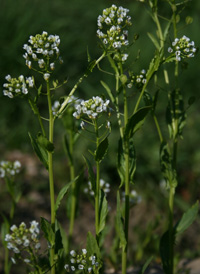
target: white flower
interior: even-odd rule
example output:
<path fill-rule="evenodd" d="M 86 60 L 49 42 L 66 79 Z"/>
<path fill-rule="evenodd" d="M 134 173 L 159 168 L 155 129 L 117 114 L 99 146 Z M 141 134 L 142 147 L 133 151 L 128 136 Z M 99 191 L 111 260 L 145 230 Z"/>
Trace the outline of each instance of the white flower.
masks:
<path fill-rule="evenodd" d="M 85 256 L 87 254 L 87 250 L 86 249 L 82 249 L 82 252 Z"/>
<path fill-rule="evenodd" d="M 9 82 L 11 80 L 11 76 L 9 75 L 8 75 L 4 78 Z"/>
<path fill-rule="evenodd" d="M 12 225 L 10 229 L 10 230 L 14 232 L 17 228 L 17 226 L 16 225 Z"/>
<path fill-rule="evenodd" d="M 76 257 L 76 253 L 75 250 L 71 250 L 70 253 L 70 254 L 72 257 Z"/>
<path fill-rule="evenodd" d="M 69 270 L 69 265 L 67 264 L 64 265 L 65 270 Z"/>
<path fill-rule="evenodd" d="M 11 256 L 11 260 L 13 264 L 16 264 L 16 260 L 12 257 Z"/>
<path fill-rule="evenodd" d="M 50 74 L 49 73 L 45 73 L 43 76 L 46 81 L 48 81 L 49 77 L 50 79 Z"/>

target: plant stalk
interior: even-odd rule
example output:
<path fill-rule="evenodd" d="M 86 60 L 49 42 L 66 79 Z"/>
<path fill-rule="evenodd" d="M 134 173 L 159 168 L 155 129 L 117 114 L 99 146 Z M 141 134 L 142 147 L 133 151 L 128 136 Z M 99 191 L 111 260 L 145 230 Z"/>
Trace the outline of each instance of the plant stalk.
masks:
<path fill-rule="evenodd" d="M 96 161 L 96 183 L 95 200 L 95 220 L 96 238 L 98 245 L 99 243 L 99 206 L 100 188 L 100 165 L 99 161 Z M 95 132 L 96 134 L 96 149 L 98 148 L 99 144 L 99 138 L 98 125 L 96 119 L 94 121 Z"/>
<path fill-rule="evenodd" d="M 51 224 L 54 229 L 55 229 L 55 199 L 54 188 L 53 169 L 53 156 L 52 152 L 48 151 L 48 157 L 49 175 L 49 181 L 50 193 L 51 211 Z M 54 124 L 54 120 L 52 110 L 51 94 L 50 91 L 49 81 L 47 81 L 47 94 L 49 113 L 49 142 L 53 143 L 53 136 Z M 50 250 L 50 258 L 51 270 L 51 274 L 55 274 L 55 267 L 54 256 L 55 254 L 54 245 L 53 245 Z"/>
<path fill-rule="evenodd" d="M 76 192 L 76 186 L 74 181 L 75 177 L 75 171 L 73 157 L 73 144 L 74 142 L 73 137 L 73 133 L 74 132 L 70 131 L 69 142 L 69 147 L 70 153 L 72 158 L 70 162 L 70 177 L 72 184 L 72 192 L 71 209 L 70 220 L 69 235 L 69 239 L 73 238 L 72 237 L 74 226 L 75 217 L 76 205 L 76 195 L 75 190 Z"/>
<path fill-rule="evenodd" d="M 129 222 L 130 204 L 129 206 L 130 200 L 130 195 L 129 176 L 129 140 L 124 138 L 124 147 L 125 167 L 125 221 L 124 226 L 126 242 L 126 246 L 124 250 L 122 250 L 122 274 L 126 274 L 127 264 L 127 260 L 128 244 L 129 232 L 128 234 L 129 226 Z M 128 105 L 126 91 L 125 87 L 123 87 L 124 108 L 124 127 L 125 129 L 128 122 Z"/>

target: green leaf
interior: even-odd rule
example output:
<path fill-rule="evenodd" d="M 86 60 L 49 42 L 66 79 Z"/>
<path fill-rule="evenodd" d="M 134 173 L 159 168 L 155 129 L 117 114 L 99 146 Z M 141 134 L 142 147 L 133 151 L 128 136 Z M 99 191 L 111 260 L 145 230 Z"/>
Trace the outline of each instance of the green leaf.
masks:
<path fill-rule="evenodd" d="M 148 113 L 151 109 L 151 106 L 148 106 L 141 108 L 128 119 L 128 122 L 125 129 L 125 139 L 129 139 L 133 136 L 136 131 L 140 129 L 143 124 Z"/>
<path fill-rule="evenodd" d="M 169 148 L 168 144 L 164 141 L 161 143 L 160 152 L 160 159 L 161 171 L 165 180 L 166 180 L 167 186 L 168 188 L 169 186 L 175 188 L 177 185 L 177 177 L 176 170 L 173 168 L 172 159 Z"/>
<path fill-rule="evenodd" d="M 171 260 L 170 259 L 170 248 L 169 235 L 169 231 L 166 231 L 161 238 L 160 243 L 160 253 L 162 261 L 163 267 L 164 272 L 167 274 L 171 274 L 172 264 Z M 173 237 L 172 239 L 173 243 L 172 242 L 173 246 L 175 242 L 175 235 L 173 232 Z"/>
<path fill-rule="evenodd" d="M 41 228 L 44 233 L 44 236 L 46 239 L 51 245 L 53 248 L 55 241 L 55 235 L 51 225 L 45 218 L 41 217 Z"/>
<path fill-rule="evenodd" d="M 159 90 L 157 90 L 153 98 L 153 102 L 152 111 L 154 114 L 156 107 L 158 101 L 159 91 Z"/>
<path fill-rule="evenodd" d="M 88 169 L 89 179 L 92 185 L 92 189 L 94 192 L 94 193 L 96 192 L 96 188 L 95 186 L 96 182 L 96 178 L 94 173 L 93 168 L 89 160 L 84 156 L 83 156 L 86 163 Z"/>
<path fill-rule="evenodd" d="M 99 212 L 100 210 L 99 226 L 98 234 L 104 229 L 105 225 L 106 218 L 108 213 L 108 204 L 106 198 L 106 197 L 103 191 L 101 191 L 100 203 Z"/>
<path fill-rule="evenodd" d="M 52 153 L 54 150 L 54 144 L 50 142 L 47 138 L 40 133 L 38 133 L 37 138 L 37 143 L 42 147 L 47 150 L 47 151 Z"/>
<path fill-rule="evenodd" d="M 59 225 L 60 232 L 62 239 L 62 243 L 64 250 L 65 254 L 67 255 L 69 252 L 69 246 L 68 239 L 66 233 L 66 232 L 62 227 L 59 223 Z"/>
<path fill-rule="evenodd" d="M 58 254 L 59 251 L 63 250 L 63 245 L 61 231 L 59 227 L 56 231 L 55 236 L 55 254 Z"/>
<path fill-rule="evenodd" d="M 178 235 L 182 233 L 193 223 L 197 216 L 199 209 L 199 201 L 197 201 L 194 205 L 185 212 L 180 220 L 176 225 L 175 227 L 175 231 L 176 235 Z"/>
<path fill-rule="evenodd" d="M 70 164 L 72 164 L 73 160 L 72 161 L 72 156 L 70 151 L 69 144 L 66 133 L 64 136 L 64 146 L 67 156 L 69 160 Z"/>
<path fill-rule="evenodd" d="M 77 176 L 73 181 L 69 183 L 64 186 L 63 187 L 60 191 L 57 197 L 55 205 L 55 212 L 57 211 L 63 198 L 66 194 L 69 188 L 71 187 L 72 183 L 76 183 L 75 182 L 78 178 Z"/>
<path fill-rule="evenodd" d="M 41 94 L 42 88 L 42 84 L 41 84 L 38 89 L 38 98 Z"/>
<path fill-rule="evenodd" d="M 145 272 L 145 271 L 151 262 L 153 260 L 154 256 L 152 256 L 149 258 L 148 259 L 143 266 L 140 272 L 138 273 L 140 274 L 144 274 Z"/>
<path fill-rule="evenodd" d="M 174 90 L 169 94 L 168 103 L 166 114 L 166 120 L 168 125 L 170 137 L 174 139 L 178 137 L 178 136 L 182 137 L 182 132 L 184 125 L 185 127 L 186 119 L 187 115 L 184 109 L 184 104 L 183 99 L 181 93 L 181 91 L 177 89 L 178 90 Z"/>
<path fill-rule="evenodd" d="M 148 32 L 147 34 L 150 39 L 153 43 L 155 47 L 159 50 L 160 48 L 159 42 L 158 41 L 153 34 L 152 34 Z"/>
<path fill-rule="evenodd" d="M 117 167 L 119 175 L 121 180 L 120 187 L 124 184 L 125 180 L 125 161 L 123 147 L 122 140 L 120 137 L 118 144 L 118 150 Z"/>
<path fill-rule="evenodd" d="M 136 169 L 136 153 L 135 148 L 133 144 L 133 140 L 129 140 L 129 178 L 130 182 L 134 183 L 133 182 L 133 180 Z"/>
<path fill-rule="evenodd" d="M 56 88 L 58 85 L 58 80 L 56 80 L 54 81 L 53 79 L 52 83 L 54 88 Z"/>
<path fill-rule="evenodd" d="M 97 148 L 97 150 L 95 152 L 95 161 L 99 162 L 100 163 L 102 161 L 106 154 L 108 149 L 108 138 L 106 137 L 99 145 Z"/>
<path fill-rule="evenodd" d="M 87 48 L 87 54 L 88 62 L 91 62 L 91 58 L 88 47 Z"/>
<path fill-rule="evenodd" d="M 123 220 L 121 212 L 120 199 L 119 190 L 117 193 L 117 213 L 116 218 L 117 224 L 116 229 L 117 227 L 117 233 L 119 237 L 120 241 L 120 247 L 122 247 L 123 251 L 125 250 L 127 243 L 124 230 Z"/>
<path fill-rule="evenodd" d="M 38 113 L 38 109 L 36 104 L 33 100 L 29 99 L 28 101 L 31 108 L 34 114 L 37 115 Z M 37 98 L 37 97 L 36 96 L 36 98 Z"/>
<path fill-rule="evenodd" d="M 108 95 L 110 98 L 113 104 L 115 101 L 114 97 L 109 87 L 105 82 L 101 81 L 100 81 L 102 85 L 105 89 L 106 90 Z"/>
<path fill-rule="evenodd" d="M 28 132 L 31 142 L 32 146 L 36 154 L 47 170 L 48 170 L 48 154 L 46 150 L 37 142 L 36 138 L 35 138 L 29 133 Z"/>
<path fill-rule="evenodd" d="M 193 206 L 184 213 L 180 221 L 174 226 L 172 236 L 172 242 L 171 244 L 175 245 L 176 235 L 182 234 L 181 233 L 183 232 L 189 227 L 196 218 L 198 213 L 199 204 L 198 200 Z M 171 249 L 170 251 L 171 246 L 169 240 L 169 231 L 166 231 L 163 235 L 160 242 L 160 252 L 163 265 L 164 272 L 167 274 L 171 274 L 172 264 L 172 260 L 171 262 L 170 257 Z"/>
<path fill-rule="evenodd" d="M 9 233 L 10 225 L 9 221 L 4 214 L 1 214 L 2 218 L 3 218 L 3 222 L 1 226 L 1 234 L 2 244 L 5 246 L 7 246 L 7 242 L 5 242 L 5 238 L 6 234 L 7 234 Z"/>
<path fill-rule="evenodd" d="M 167 36 L 169 33 L 169 29 L 171 25 L 171 24 L 173 21 L 173 15 L 167 24 L 166 28 L 165 28 L 163 36 L 164 40 L 165 41 L 167 37 Z"/>
<path fill-rule="evenodd" d="M 94 60 L 90 62 L 85 73 L 85 76 L 88 76 L 90 72 L 92 72 L 94 68 L 96 65 L 96 60 Z"/>
<path fill-rule="evenodd" d="M 157 54 L 153 58 L 150 63 L 146 76 L 147 82 L 150 80 L 153 75 L 158 69 L 160 65 L 161 61 L 161 56 L 159 52 L 157 52 Z"/>
<path fill-rule="evenodd" d="M 89 256 L 94 255 L 96 255 L 98 259 L 101 259 L 101 253 L 97 243 L 96 238 L 90 233 L 92 232 L 88 232 L 87 239 L 86 248 Z"/>
<path fill-rule="evenodd" d="M 124 153 L 123 145 L 121 137 L 118 143 L 118 158 L 117 167 L 118 171 L 121 181 L 120 188 L 121 188 L 125 181 L 125 172 L 126 170 Z M 136 154 L 135 149 L 133 144 L 133 140 L 130 139 L 129 142 L 129 172 L 130 182 L 133 182 L 133 179 L 136 168 Z"/>

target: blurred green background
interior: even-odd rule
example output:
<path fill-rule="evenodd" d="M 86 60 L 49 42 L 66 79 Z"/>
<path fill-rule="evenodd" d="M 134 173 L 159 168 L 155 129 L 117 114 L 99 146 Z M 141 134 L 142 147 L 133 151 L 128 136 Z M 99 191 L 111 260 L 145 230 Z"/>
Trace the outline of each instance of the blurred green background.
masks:
<path fill-rule="evenodd" d="M 61 81 L 67 77 L 68 83 L 55 94 L 55 100 L 62 95 L 67 95 L 75 83 L 83 74 L 87 66 L 87 48 L 93 60 L 98 58 L 101 54 L 96 35 L 97 23 L 96 25 L 97 16 L 102 13 L 102 10 L 114 4 L 129 8 L 133 25 L 130 31 L 130 38 L 139 33 L 139 38 L 130 50 L 130 58 L 135 59 L 140 48 L 140 59 L 136 62 L 130 63 L 131 69 L 137 73 L 143 68 L 147 69 L 155 49 L 146 32 L 152 32 L 155 36 L 155 26 L 147 11 L 141 2 L 133 0 L 116 1 L 104 0 L 72 0 L 0 0 L 0 82 L 1 90 L 7 74 L 16 77 L 22 74 L 28 76 L 32 73 L 25 65 L 23 54 L 23 44 L 27 43 L 29 36 L 46 31 L 50 34 L 58 34 L 61 40 L 60 50 L 64 63 L 56 71 L 56 77 Z M 192 96 L 196 98 L 195 103 L 189 108 L 187 122 L 183 132 L 184 139 L 180 141 L 179 149 L 178 170 L 180 181 L 177 203 L 181 209 L 185 208 L 199 197 L 200 191 L 200 114 L 199 106 L 200 100 L 200 53 L 194 58 L 188 61 L 188 70 L 180 69 L 180 83 L 186 107 L 188 99 Z M 25 100 L 17 99 L 13 100 L 3 96 L 1 91 L 0 96 L 0 160 L 4 160 L 8 151 L 19 150 L 25 153 L 31 153 L 32 150 L 27 132 L 30 130 L 33 134 L 37 133 L 38 124 L 28 105 Z M 159 141 L 153 120 L 149 116 L 143 128 L 137 134 L 135 138 L 135 145 L 138 157 L 136 179 L 136 188 L 148 202 L 152 200 L 162 207 L 164 202 L 159 193 L 159 183 L 162 178 L 159 163 Z M 194 0 L 188 3 L 180 16 L 180 23 L 178 27 L 179 38 L 185 34 L 195 41 L 195 45 L 199 48 L 200 42 L 199 28 L 200 24 L 200 1 Z M 86 99 L 94 95 L 105 93 L 99 81 L 111 82 L 108 76 L 95 69 L 83 84 L 77 89 L 75 96 Z M 165 137 L 168 138 L 167 128 L 165 122 L 165 115 L 167 92 L 162 73 L 158 73 L 158 82 L 161 89 L 160 95 L 161 99 L 157 110 L 161 125 L 164 129 Z M 116 148 L 112 145 L 107 160 L 103 164 L 103 173 L 106 179 L 110 179 L 118 185 L 119 179 L 115 170 Z M 158 0 L 161 15 L 169 18 L 170 10 L 165 1 Z M 62 133 L 62 126 L 59 121 L 56 127 L 55 141 L 61 151 L 60 137 Z M 82 161 L 82 155 L 87 149 L 87 141 L 79 142 L 77 156 Z M 62 177 L 59 172 L 64 170 L 64 164 L 57 164 L 57 172 L 62 181 Z M 111 134 L 110 143 L 117 143 L 118 135 Z M 185 21 L 187 16 L 191 16 L 193 20 L 192 24 L 186 25 Z M 153 95 L 157 88 L 152 84 L 148 91 Z M 175 38 L 170 33 L 169 41 Z M 173 80 L 169 88 L 173 90 Z M 199 238 L 196 245 L 200 244 Z M 162 24 L 166 25 L 165 19 Z"/>

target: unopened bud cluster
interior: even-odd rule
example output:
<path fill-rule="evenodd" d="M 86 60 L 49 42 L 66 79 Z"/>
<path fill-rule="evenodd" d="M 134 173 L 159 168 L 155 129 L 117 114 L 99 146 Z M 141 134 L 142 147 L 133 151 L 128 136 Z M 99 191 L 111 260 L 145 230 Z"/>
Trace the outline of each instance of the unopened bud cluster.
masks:
<path fill-rule="evenodd" d="M 76 119 L 80 119 L 82 115 L 83 117 L 84 115 L 88 116 L 91 119 L 97 119 L 100 114 L 108 111 L 109 100 L 105 100 L 105 102 L 101 97 L 97 96 L 95 97 L 91 97 L 93 98 L 85 101 L 83 99 L 80 103 L 75 105 L 75 111 L 73 114 L 73 115 Z"/>
<path fill-rule="evenodd" d="M 86 249 L 82 249 L 82 253 L 81 254 L 77 254 L 76 251 L 72 250 L 70 252 L 70 256 L 71 256 L 69 264 L 65 264 L 64 268 L 65 268 L 66 271 L 72 273 L 76 271 L 80 271 L 81 270 L 85 272 L 83 273 L 90 273 L 88 274 L 96 273 L 95 270 L 99 268 L 99 263 L 96 259 L 96 256 L 92 255 L 93 256 L 88 256 L 87 251 Z"/>
<path fill-rule="evenodd" d="M 181 59 L 186 58 L 190 58 L 195 56 L 195 54 L 196 50 L 194 41 L 190 41 L 190 38 L 189 38 L 184 35 L 183 37 L 179 39 L 177 38 L 172 42 L 172 46 L 168 48 L 168 52 L 170 53 L 175 57 L 176 61 L 181 61 Z"/>
<path fill-rule="evenodd" d="M 7 247 L 8 249 L 13 251 L 18 257 L 25 260 L 24 261 L 24 262 L 29 263 L 31 262 L 31 256 L 27 257 L 27 253 L 33 252 L 38 250 L 39 248 L 40 250 L 39 235 L 40 231 L 38 226 L 38 222 L 34 220 L 30 222 L 30 226 L 28 229 L 25 223 L 23 221 L 18 228 L 15 224 L 10 227 L 11 232 L 10 234 L 6 234 L 5 239 L 7 243 Z"/>
<path fill-rule="evenodd" d="M 34 36 L 30 36 L 29 41 L 28 39 L 28 44 L 24 44 L 23 49 L 27 52 L 22 56 L 24 57 L 26 61 L 26 65 L 31 69 L 32 68 L 32 64 L 33 62 L 37 62 L 38 67 L 43 70 L 46 71 L 50 70 L 50 71 L 55 69 L 55 61 L 58 57 L 61 63 L 63 62 L 61 58 L 59 58 L 59 57 L 60 51 L 59 52 L 60 39 L 58 35 L 48 35 L 48 33 L 44 31 L 43 30 L 42 34 L 38 34 Z M 46 77 L 47 79 L 47 74 Z"/>
<path fill-rule="evenodd" d="M 7 83 L 4 83 L 3 86 L 4 88 L 3 93 L 4 95 L 10 97 L 8 98 L 13 98 L 16 96 L 23 96 L 28 94 L 28 88 L 33 88 L 34 86 L 34 81 L 33 77 L 26 77 L 26 78 L 22 75 L 21 75 L 17 78 L 13 78 L 9 75 L 8 74 L 5 78 L 7 81 Z"/>
<path fill-rule="evenodd" d="M 0 164 L 0 178 L 11 177 L 9 176 L 14 176 L 18 173 L 20 172 L 21 164 L 21 163 L 17 160 L 13 162 L 9 161 L 1 161 Z"/>
<path fill-rule="evenodd" d="M 128 30 L 125 28 L 130 26 L 131 24 L 131 17 L 127 15 L 129 11 L 128 9 L 121 7 L 122 6 L 118 7 L 116 5 L 112 5 L 111 7 L 103 10 L 103 14 L 98 16 L 97 23 L 98 26 L 97 35 L 100 39 L 105 47 L 108 49 L 119 49 L 123 46 L 127 46 L 129 45 L 128 36 Z"/>
<path fill-rule="evenodd" d="M 146 71 L 143 69 L 138 75 L 130 74 L 130 81 L 127 85 L 128 88 L 132 88 L 134 86 L 139 89 L 141 89 L 146 82 Z"/>
<path fill-rule="evenodd" d="M 102 189 L 104 191 L 105 195 L 110 192 L 110 184 L 105 182 L 103 179 L 100 179 L 100 189 Z M 92 185 L 90 181 L 89 180 L 88 185 L 85 189 L 84 187 L 84 192 L 87 194 L 91 194 L 89 195 L 94 196 L 94 191 L 92 189 Z"/>

